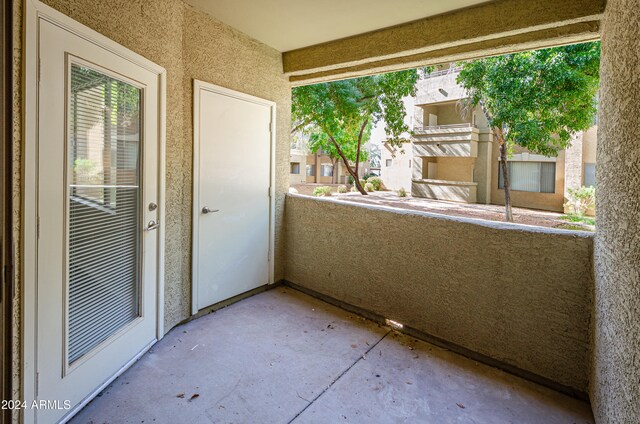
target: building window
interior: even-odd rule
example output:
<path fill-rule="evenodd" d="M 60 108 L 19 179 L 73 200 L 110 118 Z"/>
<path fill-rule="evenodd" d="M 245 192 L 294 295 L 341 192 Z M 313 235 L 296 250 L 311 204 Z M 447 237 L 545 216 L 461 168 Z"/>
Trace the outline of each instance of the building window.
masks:
<path fill-rule="evenodd" d="M 300 163 L 295 162 L 291 162 L 290 165 L 290 173 L 293 174 L 300 174 Z"/>
<path fill-rule="evenodd" d="M 322 164 L 321 167 L 321 176 L 326 177 L 332 177 L 333 175 L 333 165 L 329 164 Z"/>
<path fill-rule="evenodd" d="M 391 167 L 392 165 L 392 159 L 386 159 L 386 167 Z"/>
<path fill-rule="evenodd" d="M 555 193 L 555 178 L 556 166 L 555 162 L 514 161 L 507 161 L 510 184 L 510 188 L 516 191 L 520 191 L 546 193 Z M 498 188 L 504 189 L 504 181 L 501 164 L 499 162 L 499 177 Z"/>
<path fill-rule="evenodd" d="M 315 176 L 316 173 L 315 164 L 309 164 L 307 165 L 306 166 L 306 176 L 312 177 Z"/>
<path fill-rule="evenodd" d="M 583 185 L 587 187 L 591 187 L 591 186 L 595 187 L 596 183 L 596 163 L 584 163 L 583 181 Z"/>

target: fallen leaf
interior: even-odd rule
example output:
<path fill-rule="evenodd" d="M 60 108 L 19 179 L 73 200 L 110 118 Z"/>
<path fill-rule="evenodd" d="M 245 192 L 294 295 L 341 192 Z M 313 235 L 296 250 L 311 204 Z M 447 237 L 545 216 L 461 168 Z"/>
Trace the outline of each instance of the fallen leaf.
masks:
<path fill-rule="evenodd" d="M 199 397 L 199 395 L 200 394 L 196 393 L 194 394 L 190 397 L 189 402 L 190 402 L 195 399 Z"/>
<path fill-rule="evenodd" d="M 356 344 L 351 344 L 351 348 L 355 348 L 354 349 L 358 347 Z"/>
<path fill-rule="evenodd" d="M 457 406 L 463 409 L 465 409 L 465 406 L 464 405 L 460 403 L 456 403 Z"/>
<path fill-rule="evenodd" d="M 176 397 L 180 398 L 184 398 L 185 394 L 186 393 L 179 393 Z"/>
<path fill-rule="evenodd" d="M 408 381 L 407 380 L 406 384 L 410 385 L 414 384 L 412 382 Z"/>

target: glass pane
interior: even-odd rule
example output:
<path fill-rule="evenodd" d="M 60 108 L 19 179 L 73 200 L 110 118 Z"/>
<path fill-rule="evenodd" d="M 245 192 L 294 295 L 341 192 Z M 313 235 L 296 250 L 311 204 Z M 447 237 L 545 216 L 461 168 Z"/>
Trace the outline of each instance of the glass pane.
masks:
<path fill-rule="evenodd" d="M 555 178 L 556 162 L 537 162 L 515 161 L 510 161 L 507 163 L 511 190 L 534 192 L 551 193 L 555 193 Z M 499 175 L 498 188 L 504 189 L 504 179 L 502 171 L 502 166 L 498 162 Z"/>
<path fill-rule="evenodd" d="M 509 170 L 509 175 L 511 187 L 512 190 L 535 192 L 540 192 L 540 162 L 508 162 Z"/>
<path fill-rule="evenodd" d="M 596 167 L 595 163 L 584 163 L 584 170 L 583 185 L 588 187 L 591 186 L 595 186 L 596 184 Z"/>
<path fill-rule="evenodd" d="M 68 111 L 68 220 L 68 361 L 71 363 L 98 345 L 139 315 L 139 230 L 140 170 L 141 120 L 140 115 L 141 89 L 89 68 L 74 64 L 71 67 Z"/>
<path fill-rule="evenodd" d="M 316 172 L 315 169 L 315 165 L 307 165 L 306 168 L 306 175 L 309 176 L 314 176 Z"/>
<path fill-rule="evenodd" d="M 540 192 L 545 193 L 555 193 L 555 178 L 556 162 L 541 162 L 541 173 L 540 188 Z"/>
<path fill-rule="evenodd" d="M 329 177 L 333 176 L 333 165 L 323 164 L 321 166 L 321 176 L 325 177 Z"/>

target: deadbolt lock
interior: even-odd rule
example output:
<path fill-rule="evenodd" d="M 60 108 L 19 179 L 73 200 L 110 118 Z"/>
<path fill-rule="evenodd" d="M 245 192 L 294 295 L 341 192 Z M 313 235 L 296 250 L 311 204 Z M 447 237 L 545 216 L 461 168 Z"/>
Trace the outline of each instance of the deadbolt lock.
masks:
<path fill-rule="evenodd" d="M 148 207 L 149 211 L 155 211 L 158 207 L 157 203 L 151 202 Z"/>

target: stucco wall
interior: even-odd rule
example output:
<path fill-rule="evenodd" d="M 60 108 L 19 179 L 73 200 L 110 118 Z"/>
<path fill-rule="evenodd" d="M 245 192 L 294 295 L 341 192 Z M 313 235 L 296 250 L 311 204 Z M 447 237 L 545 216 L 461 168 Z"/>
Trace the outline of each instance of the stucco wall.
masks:
<path fill-rule="evenodd" d="M 89 0 L 44 0 L 48 5 L 153 61 L 167 69 L 167 126 L 166 225 L 165 326 L 167 330 L 190 315 L 192 145 L 192 120 L 193 79 L 201 80 L 277 102 L 277 132 L 276 209 L 277 279 L 282 277 L 281 242 L 280 231 L 284 202 L 283 197 L 288 185 L 288 168 L 290 113 L 290 87 L 282 72 L 281 55 L 275 50 L 258 42 L 178 0 L 155 2 L 132 1 L 124 3 L 114 0 L 96 2 Z M 118 19 L 114 19 L 113 10 L 118 10 Z"/>
<path fill-rule="evenodd" d="M 637 0 L 609 0 L 603 22 L 602 37 L 601 82 L 597 158 L 598 187 L 596 216 L 598 224 L 595 247 L 595 312 L 593 378 L 590 390 L 594 414 L 598 423 L 637 423 L 640 416 L 640 192 L 638 188 L 640 184 L 640 122 L 637 118 L 637 106 L 640 99 L 640 78 L 638 72 L 640 68 L 639 42 L 640 38 L 640 11 Z"/>
<path fill-rule="evenodd" d="M 598 125 L 594 125 L 586 131 L 582 133 L 582 142 L 583 150 L 582 154 L 584 163 L 596 163 L 597 146 L 598 130 Z"/>
<path fill-rule="evenodd" d="M 413 154 L 412 145 L 406 142 L 401 148 L 395 148 L 395 158 L 386 146 L 381 146 L 381 177 L 386 188 L 392 190 L 396 190 L 403 188 L 409 192 L 411 186 Z M 387 166 L 387 159 L 392 161 L 391 166 Z"/>
<path fill-rule="evenodd" d="M 591 310 L 592 272 L 592 236 L 585 233 L 575 233 L 496 223 L 480 223 L 408 211 L 400 212 L 288 194 L 286 201 L 286 257 L 285 278 L 293 283 L 397 321 L 416 329 L 584 392 L 587 390 L 589 358 L 589 326 Z M 346 239 L 349 243 L 348 251 L 339 248 Z"/>
<path fill-rule="evenodd" d="M 277 102 L 276 191 L 276 245 L 275 280 L 283 277 L 283 247 L 282 228 L 284 196 L 288 186 L 290 111 L 290 84 L 283 75 L 280 52 L 266 46 L 177 0 L 149 1 L 137 0 L 124 2 L 117 0 L 44 0 L 47 4 L 167 69 L 166 205 L 165 296 L 165 332 L 190 315 L 192 148 L 192 80 L 195 78 Z M 14 127 L 15 141 L 14 155 L 16 239 L 20 248 L 19 220 L 21 215 L 20 177 L 22 160 L 21 115 L 22 0 L 14 0 L 15 72 L 14 102 L 16 107 Z M 20 325 L 19 311 L 21 306 L 19 300 L 16 304 L 16 326 Z M 16 356 L 15 370 L 18 377 L 20 359 Z M 20 352 L 19 338 L 15 340 L 16 354 Z M 19 299 L 21 282 L 18 275 L 17 294 Z M 19 390 L 19 380 L 15 379 L 16 390 Z M 15 334 L 19 337 L 20 332 L 17 326 Z"/>

